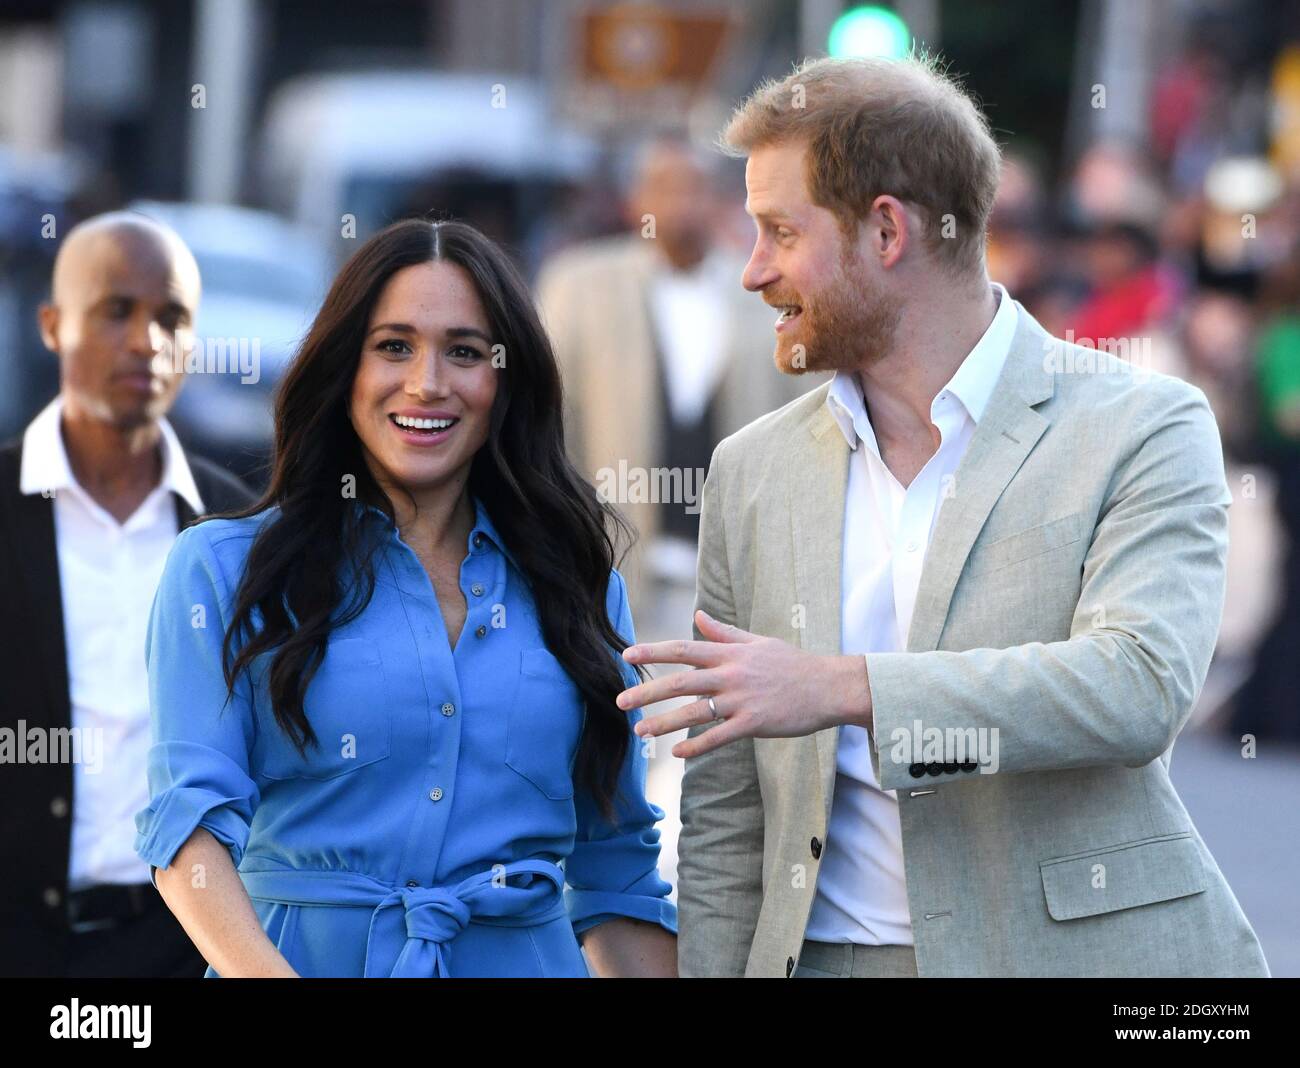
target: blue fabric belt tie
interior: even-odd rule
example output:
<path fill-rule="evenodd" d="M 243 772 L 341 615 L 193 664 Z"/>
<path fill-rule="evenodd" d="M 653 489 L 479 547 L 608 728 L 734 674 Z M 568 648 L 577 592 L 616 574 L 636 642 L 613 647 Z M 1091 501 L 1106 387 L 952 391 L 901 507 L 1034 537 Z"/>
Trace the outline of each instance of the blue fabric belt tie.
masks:
<path fill-rule="evenodd" d="M 251 898 L 290 905 L 372 907 L 364 977 L 420 978 L 449 976 L 446 946 L 474 920 L 501 926 L 533 927 L 567 915 L 562 898 L 564 875 L 560 866 L 544 860 L 525 860 L 493 867 L 448 887 L 395 887 L 362 874 L 343 871 L 306 871 L 280 868 L 240 870 L 239 874 Z M 391 948 L 401 943 L 401 949 L 394 961 Z"/>

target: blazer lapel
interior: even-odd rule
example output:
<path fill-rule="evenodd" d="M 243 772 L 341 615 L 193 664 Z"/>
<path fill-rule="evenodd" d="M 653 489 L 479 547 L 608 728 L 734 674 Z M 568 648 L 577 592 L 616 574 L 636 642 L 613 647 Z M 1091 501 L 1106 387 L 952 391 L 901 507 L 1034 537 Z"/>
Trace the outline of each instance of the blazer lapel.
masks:
<path fill-rule="evenodd" d="M 790 610 L 803 612 L 802 627 L 797 630 L 801 648 L 821 654 L 837 654 L 841 647 L 841 565 L 846 491 L 850 450 L 826 406 L 819 406 L 802 433 L 796 436 L 785 470 L 792 538 L 796 603 Z M 833 792 L 839 728 L 830 728 L 814 734 L 825 808 L 828 814 Z"/>
<path fill-rule="evenodd" d="M 992 509 L 1050 422 L 1033 407 L 1053 395 L 1053 375 L 1042 365 L 1051 339 L 1021 305 L 1017 305 L 1019 322 L 1003 371 L 954 477 L 954 493 L 942 502 L 924 563 L 906 646 L 908 652 L 932 651 L 938 646 L 955 586 L 969 554 Z"/>
<path fill-rule="evenodd" d="M 14 510 L 17 536 L 25 562 L 28 621 L 26 633 L 34 645 L 42 676 L 45 680 L 55 721 L 47 725 L 53 727 L 66 726 L 70 721 L 66 651 L 53 499 L 42 495 L 19 495 Z M 10 491 L 17 493 L 16 484 Z"/>

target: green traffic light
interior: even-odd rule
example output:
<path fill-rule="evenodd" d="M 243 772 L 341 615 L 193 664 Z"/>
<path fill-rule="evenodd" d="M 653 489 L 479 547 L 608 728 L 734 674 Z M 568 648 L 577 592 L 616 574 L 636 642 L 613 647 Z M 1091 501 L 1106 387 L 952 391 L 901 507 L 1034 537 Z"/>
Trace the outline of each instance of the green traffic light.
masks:
<path fill-rule="evenodd" d="M 868 56 L 888 58 L 900 58 L 908 53 L 910 42 L 910 33 L 905 22 L 893 11 L 880 6 L 868 5 L 850 9 L 837 18 L 830 31 L 827 51 L 833 57 Z"/>

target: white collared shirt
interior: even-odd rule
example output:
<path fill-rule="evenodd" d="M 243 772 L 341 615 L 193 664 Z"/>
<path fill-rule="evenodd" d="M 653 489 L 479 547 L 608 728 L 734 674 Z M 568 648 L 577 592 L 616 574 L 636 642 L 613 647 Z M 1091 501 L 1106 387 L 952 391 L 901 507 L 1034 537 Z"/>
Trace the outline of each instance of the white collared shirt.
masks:
<path fill-rule="evenodd" d="M 27 495 L 52 492 L 71 711 L 71 725 L 82 738 L 83 761 L 74 763 L 69 890 L 97 883 L 149 883 L 150 870 L 134 851 L 135 813 L 148 806 L 147 757 L 151 742 L 145 638 L 153 597 L 178 528 L 173 493 L 180 495 L 197 514 L 204 510 L 193 476 L 175 433 L 166 420 L 161 420 L 162 475 L 159 483 L 122 525 L 80 486 L 72 472 L 61 433 L 62 401 L 56 397 L 32 422 L 24 433 L 19 490 Z"/>
<path fill-rule="evenodd" d="M 697 266 L 680 271 L 665 265 L 655 272 L 647 295 L 671 411 L 677 422 L 690 423 L 701 417 L 727 371 L 730 339 L 729 292 L 735 282 L 728 259 L 712 251 Z"/>
<path fill-rule="evenodd" d="M 857 373 L 836 373 L 826 401 L 852 451 L 849 464 L 842 555 L 842 654 L 905 651 L 926 551 L 942 500 L 953 493 L 955 473 L 1001 373 L 1017 326 L 1017 307 L 1001 285 L 993 284 L 1000 301 L 990 326 L 932 402 L 931 421 L 941 434 L 941 445 L 905 489 L 882 460 Z M 876 945 L 913 944 L 896 791 L 882 791 L 871 766 L 868 735 L 864 727 L 840 727 L 834 797 L 815 896 L 805 937 L 814 941 Z"/>

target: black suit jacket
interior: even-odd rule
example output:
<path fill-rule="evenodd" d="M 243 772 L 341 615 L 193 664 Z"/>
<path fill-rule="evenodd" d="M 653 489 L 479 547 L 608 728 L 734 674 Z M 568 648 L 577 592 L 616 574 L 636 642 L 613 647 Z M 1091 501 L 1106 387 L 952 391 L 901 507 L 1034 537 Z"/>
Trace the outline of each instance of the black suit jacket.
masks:
<path fill-rule="evenodd" d="M 72 726 L 59 571 L 54 527 L 53 498 L 19 493 L 22 445 L 20 440 L 0 448 L 0 691 L 0 727 L 54 729 Z M 74 785 L 73 768 L 69 763 L 0 764 L 0 976 L 63 975 L 69 940 L 66 905 Z M 253 494 L 242 482 L 207 460 L 186 454 L 204 506 L 212 513 L 234 510 L 252 502 Z M 178 530 L 199 518 L 177 494 Z"/>

